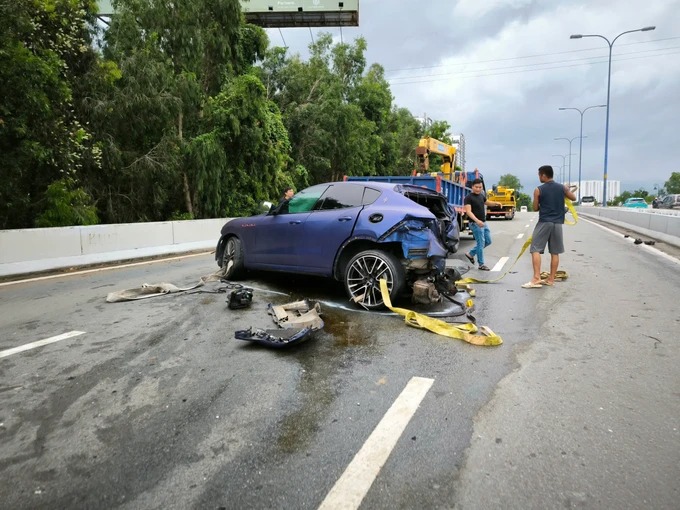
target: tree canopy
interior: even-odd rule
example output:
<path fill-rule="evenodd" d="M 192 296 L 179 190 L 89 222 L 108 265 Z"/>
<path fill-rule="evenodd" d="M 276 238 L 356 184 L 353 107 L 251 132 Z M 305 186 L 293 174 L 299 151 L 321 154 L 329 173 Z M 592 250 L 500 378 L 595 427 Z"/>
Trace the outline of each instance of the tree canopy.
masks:
<path fill-rule="evenodd" d="M 680 172 L 672 172 L 670 178 L 665 182 L 664 187 L 667 194 L 680 194 Z"/>
<path fill-rule="evenodd" d="M 172 2 L 149 2 L 145 0 L 116 0 L 116 11 L 105 31 L 97 22 L 95 0 L 0 0 L 0 84 L 5 98 L 0 105 L 0 148 L 1 152 L 0 228 L 127 222 L 245 215 L 259 211 L 258 202 L 275 198 L 285 186 L 301 187 L 350 175 L 410 174 L 414 166 L 416 141 L 426 134 L 450 143 L 450 124 L 435 119 L 426 129 L 408 110 L 396 106 L 382 65 L 366 62 L 366 41 L 361 37 L 349 43 L 336 43 L 330 34 L 321 34 L 310 46 L 307 60 L 270 45 L 264 29 L 245 23 L 239 0 L 179 0 Z"/>

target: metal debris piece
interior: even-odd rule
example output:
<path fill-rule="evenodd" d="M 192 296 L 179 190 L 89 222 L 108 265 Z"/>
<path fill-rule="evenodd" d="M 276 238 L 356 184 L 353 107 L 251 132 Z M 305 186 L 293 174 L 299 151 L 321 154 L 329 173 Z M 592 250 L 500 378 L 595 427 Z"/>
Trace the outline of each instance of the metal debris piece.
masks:
<path fill-rule="evenodd" d="M 254 329 L 252 327 L 245 330 L 237 330 L 235 333 L 235 338 L 241 340 L 254 342 L 268 347 L 279 348 L 290 346 L 307 340 L 311 335 L 313 331 L 310 327 L 293 327 L 285 329 L 270 330 Z"/>
<path fill-rule="evenodd" d="M 270 303 L 267 308 L 269 313 L 276 324 L 282 328 L 307 327 L 314 331 L 324 327 L 324 323 L 319 314 L 321 310 L 318 302 L 306 299 L 302 300 L 280 305 L 274 305 Z"/>

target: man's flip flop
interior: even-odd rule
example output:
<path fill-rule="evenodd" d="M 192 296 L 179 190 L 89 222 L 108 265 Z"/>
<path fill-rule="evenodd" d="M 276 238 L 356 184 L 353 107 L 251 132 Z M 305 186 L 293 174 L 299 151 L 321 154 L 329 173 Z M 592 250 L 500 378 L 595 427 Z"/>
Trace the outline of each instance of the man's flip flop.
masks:
<path fill-rule="evenodd" d="M 526 289 L 537 288 L 542 288 L 542 284 L 538 283 L 537 283 L 528 282 L 522 285 L 521 286 L 521 287 Z"/>
<path fill-rule="evenodd" d="M 490 271 L 490 268 L 485 265 L 480 265 L 479 268 L 479 270 L 488 271 Z"/>
<path fill-rule="evenodd" d="M 474 257 L 468 254 L 469 253 L 464 253 L 465 257 L 470 261 L 470 263 L 474 264 Z"/>
<path fill-rule="evenodd" d="M 548 286 L 554 286 L 554 282 L 549 282 L 546 280 L 541 279 L 540 284 Z"/>

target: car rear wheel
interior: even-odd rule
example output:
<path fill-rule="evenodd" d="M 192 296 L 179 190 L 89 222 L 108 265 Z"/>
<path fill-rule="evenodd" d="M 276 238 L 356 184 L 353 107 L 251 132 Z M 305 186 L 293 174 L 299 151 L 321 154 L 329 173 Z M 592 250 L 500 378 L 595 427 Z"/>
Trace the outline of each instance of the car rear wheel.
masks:
<path fill-rule="evenodd" d="M 243 254 L 240 239 L 232 236 L 227 239 L 224 251 L 221 266 L 224 272 L 224 279 L 236 279 L 244 273 Z"/>
<path fill-rule="evenodd" d="M 384 278 L 387 282 L 387 286 L 391 300 L 395 300 L 405 283 L 405 272 L 403 267 L 396 256 L 388 252 L 373 250 L 368 250 L 359 253 L 351 259 L 345 270 L 345 286 L 349 299 L 371 310 L 380 309 L 385 307 L 380 288 L 380 280 Z"/>

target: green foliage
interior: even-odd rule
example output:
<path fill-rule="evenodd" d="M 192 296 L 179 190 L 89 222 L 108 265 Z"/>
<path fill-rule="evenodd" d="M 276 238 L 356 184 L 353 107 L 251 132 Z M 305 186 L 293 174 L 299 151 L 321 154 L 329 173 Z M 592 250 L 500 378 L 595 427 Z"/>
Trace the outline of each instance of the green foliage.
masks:
<path fill-rule="evenodd" d="M 3 0 L 0 4 L 0 89 L 4 95 L 0 105 L 0 172 L 3 182 L 0 192 L 0 228 L 16 228 L 33 226 L 37 217 L 44 213 L 46 191 L 51 182 L 64 178 L 77 178 L 84 167 L 99 167 L 100 153 L 88 127 L 84 121 L 80 107 L 80 90 L 89 83 L 88 76 L 96 66 L 96 56 L 91 44 L 94 31 L 90 22 L 94 19 L 95 3 L 90 1 L 72 0 L 32 0 L 17 2 Z"/>
<path fill-rule="evenodd" d="M 514 189 L 518 192 L 523 189 L 523 187 L 520 182 L 519 178 L 511 174 L 505 174 L 500 177 L 498 184 L 504 186 Z"/>
<path fill-rule="evenodd" d="M 191 214 L 184 212 L 177 211 L 173 211 L 169 218 L 170 221 L 181 221 L 194 220 L 195 218 Z"/>
<path fill-rule="evenodd" d="M 444 121 L 435 120 L 428 125 L 424 132 L 423 136 L 428 136 L 434 138 L 443 142 L 452 146 L 453 142 L 452 135 L 450 131 L 451 127 L 448 122 Z"/>
<path fill-rule="evenodd" d="M 140 0 L 116 0 L 116 12 L 104 37 L 100 37 L 94 0 L 0 0 L 0 140 L 0 178 L 0 228 L 92 223 L 97 222 L 127 222 L 243 215 L 260 211 L 260 202 L 277 197 L 287 185 L 299 189 L 322 181 L 340 180 L 345 175 L 409 174 L 413 168 L 416 143 L 425 133 L 450 144 L 449 124 L 441 120 L 431 123 L 428 134 L 408 110 L 396 107 L 382 66 L 366 64 L 366 42 L 362 37 L 348 44 L 336 44 L 330 34 L 321 34 L 311 46 L 307 62 L 281 48 L 267 49 L 268 39 L 264 29 L 244 23 L 239 0 L 178 0 L 171 2 Z"/>
<path fill-rule="evenodd" d="M 63 178 L 49 185 L 45 194 L 46 205 L 43 212 L 39 215 L 36 221 L 36 227 L 54 227 L 78 225 L 91 225 L 99 223 L 95 207 L 89 194 L 80 187 L 77 187 L 75 181 L 70 178 Z"/>
<path fill-rule="evenodd" d="M 532 209 L 533 203 L 532 205 L 533 198 L 530 196 L 526 194 L 522 193 L 517 193 L 516 200 L 517 207 L 518 209 L 522 207 L 522 206 L 526 206 L 529 210 L 534 210 Z"/>
<path fill-rule="evenodd" d="M 616 206 L 620 205 L 628 199 L 634 197 L 645 198 L 647 203 L 651 203 L 652 199 L 649 195 L 648 191 L 643 189 L 639 189 L 633 192 L 625 191 L 620 195 L 609 201 L 608 200 L 608 204 Z"/>
<path fill-rule="evenodd" d="M 275 105 L 266 98 L 266 89 L 258 77 L 251 75 L 244 75 L 236 78 L 226 86 L 224 92 L 209 100 L 205 112 L 205 124 L 211 131 L 195 138 L 188 144 L 186 164 L 191 176 L 191 186 L 194 191 L 194 202 L 201 216 L 239 216 L 259 212 L 259 204 L 264 200 L 277 195 L 280 176 L 288 163 L 290 146 L 280 113 Z"/>
<path fill-rule="evenodd" d="M 680 172 L 672 172 L 670 178 L 665 182 L 664 187 L 667 194 L 680 194 Z"/>

